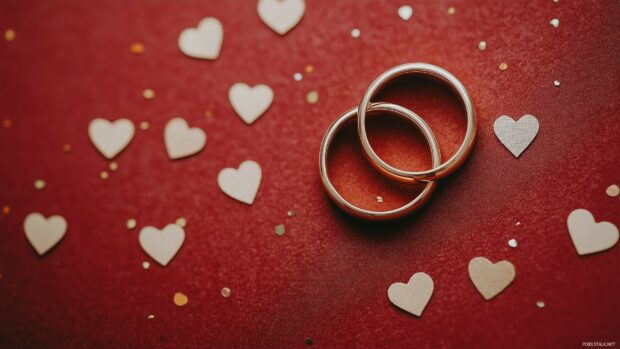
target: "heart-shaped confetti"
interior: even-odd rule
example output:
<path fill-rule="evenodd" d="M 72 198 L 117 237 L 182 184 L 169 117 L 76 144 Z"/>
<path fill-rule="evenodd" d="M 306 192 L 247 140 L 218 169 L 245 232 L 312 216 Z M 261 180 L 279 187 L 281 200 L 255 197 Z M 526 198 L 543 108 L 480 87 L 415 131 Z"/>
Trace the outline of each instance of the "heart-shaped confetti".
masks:
<path fill-rule="evenodd" d="M 400 282 L 392 284 L 388 289 L 388 298 L 394 305 L 406 311 L 419 317 L 424 310 L 432 295 L 434 288 L 434 284 L 432 278 L 424 272 L 418 272 L 413 275 L 407 284 L 401 283 Z"/>
<path fill-rule="evenodd" d="M 254 161 L 249 160 L 242 162 L 238 169 L 228 168 L 221 170 L 218 176 L 218 185 L 223 192 L 229 196 L 239 201 L 249 205 L 253 204 L 261 182 L 262 172 L 259 164 Z"/>
<path fill-rule="evenodd" d="M 613 224 L 609 222 L 596 222 L 592 214 L 587 209 L 576 209 L 570 213 L 567 220 L 568 230 L 574 245 L 579 255 L 586 255 L 606 250 L 612 247 L 618 242 L 619 236 L 618 228 Z"/>
<path fill-rule="evenodd" d="M 257 8 L 259 16 L 264 23 L 278 34 L 283 35 L 285 34 L 297 25 L 304 15 L 305 9 L 305 0 L 259 0 L 258 3 Z"/>
<path fill-rule="evenodd" d="M 253 87 L 251 87 L 243 83 L 236 83 L 229 89 L 229 100 L 234 109 L 246 124 L 251 124 L 263 114 L 270 106 L 273 100 L 274 96 L 273 92 L 269 86 L 260 84 Z"/>
<path fill-rule="evenodd" d="M 141 229 L 139 236 L 139 242 L 144 251 L 156 261 L 163 266 L 167 265 L 177 253 L 183 244 L 185 237 L 185 233 L 183 228 L 176 224 L 169 224 L 161 230 L 151 226 L 147 226 Z"/>
<path fill-rule="evenodd" d="M 490 300 L 504 290 L 514 279 L 516 274 L 516 270 L 513 264 L 507 261 L 501 261 L 494 264 L 484 257 L 475 257 L 469 262 L 468 269 L 470 278 L 477 289 L 486 300 Z"/>
<path fill-rule="evenodd" d="M 165 146 L 168 154 L 171 159 L 177 159 L 186 157 L 194 154 L 200 151 L 204 148 L 206 141 L 206 134 L 199 128 L 189 128 L 187 122 L 183 119 L 178 117 L 170 120 L 166 125 L 164 133 Z"/>
<path fill-rule="evenodd" d="M 25 219 L 23 226 L 27 239 L 39 255 L 43 255 L 57 244 L 65 235 L 67 228 L 66 220 L 61 216 L 57 215 L 51 216 L 46 219 L 42 214 L 34 212 L 29 214 Z"/>
<path fill-rule="evenodd" d="M 119 119 L 113 122 L 100 118 L 96 118 L 90 122 L 88 132 L 91 140 L 100 153 L 109 159 L 113 158 L 119 153 L 129 144 L 133 137 L 135 132 L 133 123 L 127 119 Z"/>
<path fill-rule="evenodd" d="M 213 60 L 217 59 L 221 49 L 223 38 L 223 28 L 219 20 L 211 16 L 200 21 L 197 28 L 187 28 L 182 31 L 178 39 L 178 45 L 181 51 L 188 56 L 195 58 Z"/>
<path fill-rule="evenodd" d="M 398 14 L 402 20 L 407 21 L 412 17 L 413 11 L 412 7 L 407 5 L 403 5 L 405 6 L 401 6 L 398 10 Z"/>
<path fill-rule="evenodd" d="M 521 154 L 529 145 L 533 141 L 537 134 L 539 129 L 539 123 L 536 117 L 532 115 L 524 115 L 516 122 L 508 116 L 502 115 L 494 122 L 494 131 L 497 137 L 514 156 L 518 158 Z"/>

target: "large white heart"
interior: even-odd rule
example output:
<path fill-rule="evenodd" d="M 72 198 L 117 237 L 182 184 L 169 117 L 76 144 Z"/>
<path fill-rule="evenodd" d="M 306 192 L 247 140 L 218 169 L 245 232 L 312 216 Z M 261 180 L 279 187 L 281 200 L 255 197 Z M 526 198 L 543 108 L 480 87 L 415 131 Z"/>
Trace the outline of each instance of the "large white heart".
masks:
<path fill-rule="evenodd" d="M 206 142 L 206 134 L 199 128 L 189 128 L 187 123 L 183 118 L 178 117 L 170 120 L 166 125 L 164 133 L 165 146 L 168 154 L 171 159 L 178 159 L 192 155 L 202 150 Z"/>
<path fill-rule="evenodd" d="M 151 226 L 147 226 L 141 229 L 139 236 L 139 242 L 144 251 L 156 261 L 163 266 L 166 266 L 179 250 L 184 242 L 185 236 L 183 228 L 176 224 L 169 224 L 161 230 Z"/>
<path fill-rule="evenodd" d="M 134 135 L 134 125 L 129 119 L 119 119 L 113 122 L 100 118 L 96 118 L 90 122 L 88 132 L 91 140 L 100 153 L 109 159 L 113 158 L 125 148 L 130 142 Z"/>
<path fill-rule="evenodd" d="M 618 228 L 613 224 L 609 222 L 602 222 L 596 223 L 594 217 L 588 210 L 582 209 L 576 209 L 570 213 L 567 220 L 568 230 L 574 245 L 579 255 L 584 255 L 598 252 L 606 250 L 612 247 L 618 242 L 619 236 Z"/>
<path fill-rule="evenodd" d="M 202 19 L 197 28 L 187 28 L 182 31 L 178 39 L 178 45 L 181 51 L 188 56 L 195 58 L 214 60 L 218 58 L 222 44 L 223 38 L 223 28 L 220 22 L 215 18 L 210 17 Z"/>
<path fill-rule="evenodd" d="M 249 205 L 253 204 L 261 182 L 262 172 L 259 164 L 250 160 L 242 162 L 238 169 L 230 168 L 226 168 L 220 171 L 217 179 L 220 189 L 229 196 L 239 201 Z"/>
<path fill-rule="evenodd" d="M 243 83 L 236 83 L 229 89 L 229 100 L 234 109 L 237 113 L 247 124 L 251 124 L 267 110 L 273 101 L 274 95 L 270 87 L 262 84 L 251 87 Z"/>
<path fill-rule="evenodd" d="M 469 262 L 468 269 L 470 278 L 477 289 L 487 301 L 488 300 L 494 297 L 504 290 L 514 279 L 516 275 L 516 270 L 513 264 L 507 261 L 501 261 L 494 264 L 484 257 L 475 257 Z"/>
<path fill-rule="evenodd" d="M 46 219 L 42 214 L 34 212 L 36 213 L 31 213 L 25 218 L 23 226 L 26 236 L 30 243 L 39 255 L 43 255 L 58 243 L 65 235 L 67 228 L 66 220 L 61 216 L 57 215 L 51 216 Z"/>
<path fill-rule="evenodd" d="M 259 16 L 264 23 L 278 34 L 284 35 L 299 23 L 303 16 L 305 11 L 305 0 L 259 0 L 258 3 L 257 8 Z"/>
<path fill-rule="evenodd" d="M 532 115 L 524 115 L 516 122 L 508 116 L 502 115 L 494 122 L 494 131 L 497 137 L 514 156 L 518 158 L 521 154 L 529 145 L 533 141 L 537 134 L 539 129 L 539 123 L 536 117 Z"/>
<path fill-rule="evenodd" d="M 413 275 L 407 284 L 401 283 L 400 282 L 392 284 L 388 289 L 388 298 L 394 305 L 402 309 L 419 317 L 422 313 L 431 297 L 434 289 L 434 284 L 432 278 L 428 275 L 419 271 Z"/>

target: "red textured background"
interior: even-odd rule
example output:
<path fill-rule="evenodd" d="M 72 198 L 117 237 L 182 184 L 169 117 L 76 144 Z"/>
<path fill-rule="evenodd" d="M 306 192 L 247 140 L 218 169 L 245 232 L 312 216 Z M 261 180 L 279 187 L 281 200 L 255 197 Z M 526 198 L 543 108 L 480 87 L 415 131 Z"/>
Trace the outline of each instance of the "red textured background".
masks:
<path fill-rule="evenodd" d="M 11 27 L 18 35 L 12 43 L 0 39 L 0 118 L 13 120 L 10 128 L 0 127 L 0 204 L 11 206 L 11 213 L 0 216 L 0 348 L 304 348 L 308 336 L 317 348 L 447 348 L 451 347 L 552 348 L 580 347 L 583 341 L 616 341 L 620 340 L 620 248 L 593 255 L 578 257 L 566 229 L 566 217 L 575 208 L 588 208 L 598 219 L 620 224 L 620 202 L 605 195 L 606 186 L 619 182 L 620 6 L 617 1 L 410 1 L 415 14 L 407 23 L 395 14 L 404 1 L 343 1 L 309 0 L 302 23 L 282 38 L 259 21 L 255 1 L 150 1 L 4 0 L 0 2 L 0 33 Z M 416 61 L 432 63 L 448 69 L 466 85 L 475 103 L 480 126 L 475 150 L 463 168 L 443 181 L 425 208 L 398 222 L 372 224 L 346 217 L 324 194 L 317 168 L 319 143 L 326 128 L 340 113 L 358 103 L 367 85 L 380 73 L 397 64 Z M 348 198 L 365 207 L 391 208 L 415 194 L 386 182 L 366 162 L 350 128 L 336 143 L 330 168 L 336 184 Z M 380 96 L 411 108 L 431 123 L 446 157 L 457 148 L 465 128 L 458 101 L 444 88 L 428 81 L 405 79 Z M 391 164 L 422 169 L 430 159 L 414 129 L 390 117 L 369 122 L 372 143 Z M 132 143 L 116 159 L 120 169 L 103 182 L 98 174 L 109 165 L 88 140 L 87 125 L 95 117 L 151 122 L 149 131 L 137 131 Z M 140 268 L 147 257 L 138 244 L 138 229 L 146 225 L 162 227 L 180 216 L 187 218 L 185 245 L 167 267 Z M 208 15 L 218 18 L 224 26 L 224 42 L 218 61 L 195 60 L 182 55 L 176 44 L 179 33 Z M 495 299 L 485 302 L 468 279 L 467 262 L 475 256 L 510 260 L 518 269 L 514 283 Z M 216 185 L 217 172 L 249 158 L 262 164 L 263 181 L 254 206 L 246 206 L 225 196 Z M 421 319 L 392 307 L 385 294 L 389 285 L 420 271 L 431 274 L 436 289 Z M 272 107 L 254 125 L 246 126 L 235 114 L 227 100 L 228 87 L 237 82 L 269 84 L 276 94 Z M 199 155 L 173 162 L 168 159 L 162 142 L 165 123 L 178 114 L 208 134 L 207 146 Z M 25 216 L 34 211 L 65 216 L 69 229 L 61 244 L 40 259 L 25 238 L 22 227 Z M 538 137 L 518 160 L 495 139 L 492 121 L 504 113 L 516 118 L 531 113 L 541 121 Z M 190 304 L 178 309 L 171 300 L 177 290 L 188 295 Z M 299 83 L 291 78 L 309 63 L 316 68 Z M 132 42 L 144 42 L 146 53 L 134 56 L 128 48 Z M 320 92 L 320 102 L 309 106 L 304 97 L 311 89 Z M 147 102 L 140 94 L 145 87 L 155 89 L 156 99 Z M 36 178 L 46 179 L 47 187 L 39 192 L 32 187 Z M 274 226 L 285 223 L 287 231 L 281 238 L 274 234 Z M 125 221 L 134 217 L 139 228 L 128 232 Z M 233 290 L 230 299 L 219 295 L 225 285 Z M 516 250 L 506 246 L 510 237 L 519 240 Z M 350 29 L 360 28 L 361 38 L 352 39 Z M 486 51 L 476 49 L 480 39 L 488 42 Z M 561 20 L 556 30 L 548 23 L 553 17 Z M 61 148 L 66 142 L 74 147 L 68 155 Z M 508 71 L 497 69 L 500 62 L 508 63 Z M 547 304 L 542 310 L 535 306 L 539 299 Z M 447 7 L 456 7 L 456 15 L 448 15 Z"/>

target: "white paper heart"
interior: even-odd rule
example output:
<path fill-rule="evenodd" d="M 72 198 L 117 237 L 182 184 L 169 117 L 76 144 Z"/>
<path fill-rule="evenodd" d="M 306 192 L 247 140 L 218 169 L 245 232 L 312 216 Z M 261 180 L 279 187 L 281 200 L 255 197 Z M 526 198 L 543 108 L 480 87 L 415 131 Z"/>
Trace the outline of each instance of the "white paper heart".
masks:
<path fill-rule="evenodd" d="M 192 155 L 200 151 L 204 148 L 206 141 L 206 135 L 202 129 L 198 128 L 189 128 L 187 123 L 184 119 L 177 117 L 170 120 L 166 125 L 164 133 L 164 140 L 168 155 L 172 159 L 178 159 Z"/>
<path fill-rule="evenodd" d="M 229 99 L 232 106 L 237 113 L 247 124 L 251 124 L 263 114 L 270 106 L 273 100 L 274 96 L 273 92 L 269 86 L 263 85 L 257 85 L 252 88 L 246 84 L 242 83 L 236 83 L 229 89 Z"/>
<path fill-rule="evenodd" d="M 477 289 L 487 301 L 488 300 L 494 297 L 504 290 L 514 279 L 516 274 L 516 270 L 513 264 L 507 261 L 501 261 L 494 264 L 484 257 L 475 257 L 469 262 L 468 269 L 470 278 Z"/>
<path fill-rule="evenodd" d="M 618 242 L 619 236 L 618 228 L 613 224 L 609 222 L 602 222 L 596 223 L 594 217 L 588 210 L 582 209 L 576 209 L 570 213 L 567 220 L 568 230 L 574 245 L 579 255 L 586 255 L 606 250 L 612 247 Z"/>
<path fill-rule="evenodd" d="M 139 234 L 139 242 L 144 251 L 156 261 L 163 266 L 167 265 L 180 249 L 185 239 L 185 233 L 182 227 L 176 224 L 169 224 L 161 230 L 151 226 L 147 226 L 142 228 Z"/>
<path fill-rule="evenodd" d="M 432 295 L 434 288 L 434 284 L 432 278 L 428 275 L 422 272 L 418 272 L 413 275 L 407 284 L 401 283 L 400 282 L 392 284 L 388 289 L 388 298 L 394 305 L 406 311 L 419 317 L 424 310 Z"/>
<path fill-rule="evenodd" d="M 303 16 L 305 11 L 305 0 L 259 0 L 258 3 L 257 8 L 259 16 L 264 23 L 278 34 L 284 35 L 299 23 Z"/>
<path fill-rule="evenodd" d="M 90 122 L 88 131 L 90 139 L 102 155 L 109 159 L 113 158 L 125 148 L 130 142 L 134 135 L 134 125 L 129 119 L 119 119 L 113 122 L 100 118 L 96 118 Z"/>
<path fill-rule="evenodd" d="M 30 243 L 39 255 L 43 255 L 57 244 L 65 235 L 67 228 L 66 220 L 61 216 L 57 215 L 51 216 L 46 219 L 42 214 L 34 212 L 29 214 L 25 219 L 23 226 L 26 236 Z"/>
<path fill-rule="evenodd" d="M 249 205 L 253 204 L 261 182 L 262 172 L 259 164 L 250 160 L 242 162 L 238 169 L 230 168 L 226 168 L 220 171 L 217 181 L 220 188 L 227 195 L 239 201 Z"/>
<path fill-rule="evenodd" d="M 401 6 L 398 10 L 398 14 L 402 20 L 407 21 L 412 17 L 413 11 L 412 7 L 407 5 L 403 5 L 405 6 Z"/>
<path fill-rule="evenodd" d="M 187 28 L 182 31 L 178 39 L 178 45 L 181 51 L 188 56 L 195 58 L 214 60 L 218 58 L 221 49 L 223 38 L 223 29 L 222 25 L 218 19 L 212 17 L 208 17 L 200 21 L 197 28 Z"/>
<path fill-rule="evenodd" d="M 508 116 L 502 115 L 494 122 L 494 131 L 497 137 L 514 156 L 518 158 L 521 154 L 529 145 L 533 141 L 537 134 L 539 129 L 539 123 L 536 117 L 532 115 L 524 115 L 516 122 Z"/>

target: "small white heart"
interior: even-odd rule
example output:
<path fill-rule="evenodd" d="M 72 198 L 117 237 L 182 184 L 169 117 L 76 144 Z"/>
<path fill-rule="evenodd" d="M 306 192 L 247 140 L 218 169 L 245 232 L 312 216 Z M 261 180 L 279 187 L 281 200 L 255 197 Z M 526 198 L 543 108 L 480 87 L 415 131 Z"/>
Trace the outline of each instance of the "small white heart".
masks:
<path fill-rule="evenodd" d="M 90 139 L 102 155 L 109 159 L 113 158 L 125 148 L 130 142 L 134 135 L 134 125 L 129 119 L 119 119 L 113 122 L 100 118 L 96 118 L 90 122 L 88 131 Z"/>
<path fill-rule="evenodd" d="M 516 270 L 513 264 L 507 261 L 501 261 L 494 264 L 484 257 L 475 257 L 469 262 L 468 269 L 470 278 L 477 289 L 486 300 L 488 300 L 494 297 L 504 290 L 514 279 L 516 275 Z"/>
<path fill-rule="evenodd" d="M 533 141 L 537 134 L 539 129 L 539 123 L 536 117 L 532 115 L 524 115 L 516 122 L 508 116 L 502 115 L 494 122 L 494 131 L 497 137 L 514 156 L 518 158 L 520 155 L 529 145 Z"/>
<path fill-rule="evenodd" d="M 30 213 L 25 219 L 23 226 L 26 236 L 30 243 L 39 255 L 43 255 L 58 243 L 65 235 L 67 228 L 66 220 L 61 216 L 57 215 L 51 216 L 46 219 L 42 214 L 34 212 L 36 213 Z"/>
<path fill-rule="evenodd" d="M 218 58 L 222 44 L 223 38 L 223 29 L 222 25 L 218 19 L 212 17 L 208 17 L 200 21 L 197 28 L 187 28 L 182 31 L 178 39 L 178 45 L 181 51 L 188 56 L 195 58 L 214 60 Z"/>
<path fill-rule="evenodd" d="M 398 14 L 402 20 L 407 21 L 412 17 L 413 11 L 412 7 L 407 5 L 403 5 L 405 6 L 401 6 L 398 10 Z"/>
<path fill-rule="evenodd" d="M 434 288 L 434 284 L 432 278 L 428 275 L 422 272 L 418 272 L 413 275 L 407 284 L 401 283 L 400 282 L 392 284 L 388 289 L 388 298 L 394 305 L 406 311 L 419 317 L 424 310 L 432 295 Z"/>
<path fill-rule="evenodd" d="M 164 133 L 165 146 L 168 154 L 171 159 L 177 159 L 186 157 L 194 154 L 200 151 L 204 148 L 206 141 L 206 135 L 202 129 L 198 128 L 189 128 L 187 123 L 184 119 L 177 117 L 170 120 L 166 125 Z"/>
<path fill-rule="evenodd" d="M 265 85 L 258 85 L 251 87 L 243 83 L 236 83 L 229 89 L 229 99 L 233 108 L 246 124 L 251 124 L 261 116 L 270 106 L 273 100 L 274 96 L 273 92 L 269 86 Z"/>
<path fill-rule="evenodd" d="M 619 236 L 618 228 L 613 224 L 609 222 L 602 222 L 596 223 L 594 217 L 588 210 L 582 209 L 576 209 L 570 213 L 567 220 L 568 230 L 574 245 L 579 255 L 586 255 L 606 250 L 612 247 L 618 242 Z"/>
<path fill-rule="evenodd" d="M 239 201 L 249 205 L 253 204 L 261 182 L 262 172 L 259 164 L 250 160 L 242 162 L 238 169 L 228 168 L 221 170 L 218 176 L 218 185 L 223 192 L 229 196 Z"/>
<path fill-rule="evenodd" d="M 264 23 L 278 34 L 284 35 L 299 23 L 303 16 L 305 11 L 305 0 L 259 0 L 258 3 L 257 8 L 259 16 Z"/>
<path fill-rule="evenodd" d="M 163 266 L 166 266 L 177 253 L 183 244 L 185 237 L 185 233 L 182 227 L 176 224 L 169 224 L 161 230 L 151 226 L 147 226 L 141 229 L 139 236 L 139 242 L 144 251 L 156 261 Z"/>

